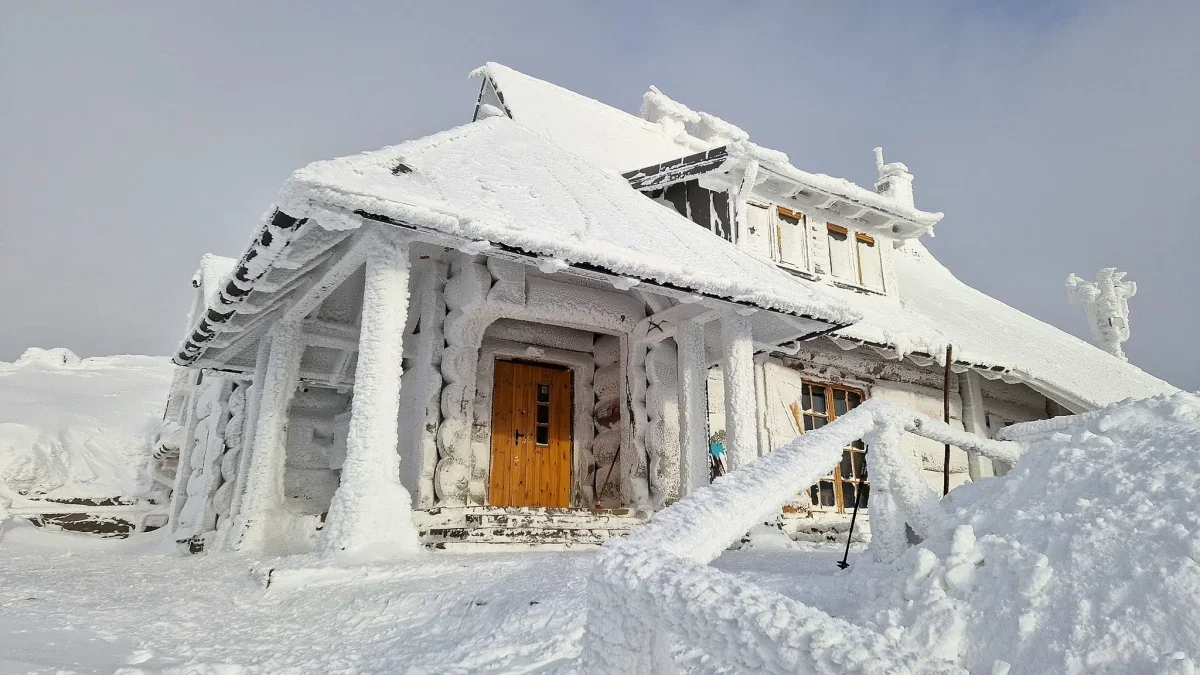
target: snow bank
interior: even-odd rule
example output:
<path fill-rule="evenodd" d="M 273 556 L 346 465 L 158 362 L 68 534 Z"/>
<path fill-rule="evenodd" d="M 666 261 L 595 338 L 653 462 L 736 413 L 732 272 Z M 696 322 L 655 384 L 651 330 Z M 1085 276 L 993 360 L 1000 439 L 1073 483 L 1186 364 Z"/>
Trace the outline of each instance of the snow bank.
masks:
<path fill-rule="evenodd" d="M 911 549 L 892 565 L 859 564 L 846 582 L 872 601 L 858 619 L 885 634 L 902 630 L 924 650 L 963 665 L 973 673 L 1194 673 L 1200 651 L 1200 516 L 1195 507 L 1200 490 L 1200 396 L 1182 393 L 1116 405 L 1081 418 L 1059 418 L 1059 430 L 1046 434 L 1045 423 L 1029 423 L 1030 448 L 1007 477 L 962 486 L 951 493 L 948 514 L 921 545 Z M 1021 441 L 1021 424 L 1005 435 Z"/>
<path fill-rule="evenodd" d="M 15 363 L 0 362 L 0 484 L 17 492 L 60 498 L 99 498 L 140 496 L 150 486 L 143 476 L 153 436 L 159 425 L 174 369 L 167 358 L 142 356 L 116 356 L 81 359 L 68 350 L 30 348 Z"/>

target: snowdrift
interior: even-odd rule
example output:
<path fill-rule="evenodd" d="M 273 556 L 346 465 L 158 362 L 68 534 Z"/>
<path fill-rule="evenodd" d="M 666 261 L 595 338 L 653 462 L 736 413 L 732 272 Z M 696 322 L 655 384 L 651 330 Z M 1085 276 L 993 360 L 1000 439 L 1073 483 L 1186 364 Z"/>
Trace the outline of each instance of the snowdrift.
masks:
<path fill-rule="evenodd" d="M 158 430 L 175 367 L 165 357 L 117 356 L 81 359 L 68 350 L 30 348 L 15 363 L 0 362 L 0 485 L 14 492 L 56 499 L 98 499 L 141 496 L 150 486 L 145 474 L 153 437 Z"/>
<path fill-rule="evenodd" d="M 1200 396 L 1181 393 L 1119 404 L 1085 415 L 1024 424 L 1009 428 L 1005 437 L 1030 444 L 1027 453 L 1007 476 L 959 487 L 943 503 L 948 513 L 931 536 L 890 565 L 870 564 L 865 559 L 842 580 L 869 599 L 857 619 L 886 635 L 904 634 L 922 649 L 962 665 L 974 673 L 1194 673 L 1200 654 L 1200 541 Z"/>

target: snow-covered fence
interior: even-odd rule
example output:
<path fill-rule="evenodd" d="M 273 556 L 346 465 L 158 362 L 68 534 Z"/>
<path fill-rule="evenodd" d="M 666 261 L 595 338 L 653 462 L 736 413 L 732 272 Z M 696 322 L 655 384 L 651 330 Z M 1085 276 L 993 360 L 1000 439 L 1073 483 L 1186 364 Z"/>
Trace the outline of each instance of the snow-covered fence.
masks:
<path fill-rule="evenodd" d="M 602 548 L 588 583 L 588 613 L 579 669 L 586 673 L 638 673 L 717 672 L 962 673 L 961 669 L 890 640 L 874 630 L 838 619 L 787 597 L 711 568 L 708 563 L 755 525 L 771 518 L 781 507 L 839 463 L 844 447 L 861 438 L 869 444 L 867 459 L 872 482 L 872 555 L 881 562 L 893 560 L 907 548 L 906 526 L 923 537 L 939 514 L 938 497 L 900 453 L 900 434 L 908 432 L 1013 464 L 1025 449 L 1018 443 L 986 440 L 891 403 L 873 399 L 819 430 L 807 432 L 792 442 L 686 496 L 623 539 L 611 540 Z"/>

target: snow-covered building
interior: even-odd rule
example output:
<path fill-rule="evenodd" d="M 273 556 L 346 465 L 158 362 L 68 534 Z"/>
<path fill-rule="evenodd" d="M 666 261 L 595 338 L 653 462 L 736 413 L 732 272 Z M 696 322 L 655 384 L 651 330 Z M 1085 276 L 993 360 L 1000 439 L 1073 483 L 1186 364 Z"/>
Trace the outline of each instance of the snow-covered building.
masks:
<path fill-rule="evenodd" d="M 482 82 L 471 123 L 432 136 L 356 156 L 314 163 L 294 173 L 239 260 L 206 259 L 198 275 L 190 328 L 174 360 L 190 369 L 175 385 L 167 414 L 184 430 L 178 453 L 156 472 L 174 471 L 172 525 L 182 541 L 201 546 L 274 551 L 374 552 L 471 543 L 564 544 L 601 542 L 710 479 L 711 441 L 720 438 L 733 469 L 873 398 L 895 401 L 940 418 L 948 380 L 952 426 L 988 437 L 1003 425 L 1093 409 L 1123 398 L 1176 391 L 1134 366 L 964 285 L 920 244 L 943 216 L 915 208 L 909 170 L 875 152 L 879 179 L 872 189 L 796 168 L 785 154 L 756 145 L 736 126 L 678 103 L 652 87 L 636 116 L 491 62 L 473 73 Z M 865 446 L 847 446 L 842 464 L 787 510 L 793 535 L 824 530 L 854 504 Z M 905 455 L 941 486 L 944 448 L 913 437 Z M 949 465 L 954 484 L 1004 471 L 955 449 Z"/>

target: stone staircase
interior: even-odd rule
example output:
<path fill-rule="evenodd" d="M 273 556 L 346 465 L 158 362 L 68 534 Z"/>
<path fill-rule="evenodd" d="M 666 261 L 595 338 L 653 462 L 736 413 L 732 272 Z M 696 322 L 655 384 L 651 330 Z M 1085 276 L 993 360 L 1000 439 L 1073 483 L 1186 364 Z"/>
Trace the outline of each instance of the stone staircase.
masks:
<path fill-rule="evenodd" d="M 604 510 L 527 507 L 464 506 L 460 507 L 439 507 L 414 512 L 413 518 L 424 544 L 433 549 L 462 550 L 485 546 L 487 551 L 508 550 L 523 550 L 531 548 L 571 548 L 596 546 L 611 538 L 624 535 L 632 528 L 649 521 L 649 513 L 624 509 Z"/>

